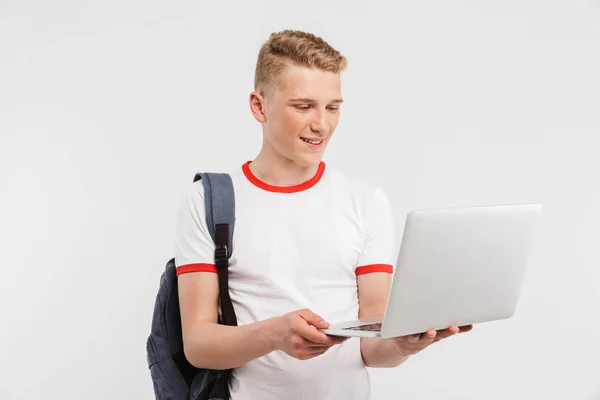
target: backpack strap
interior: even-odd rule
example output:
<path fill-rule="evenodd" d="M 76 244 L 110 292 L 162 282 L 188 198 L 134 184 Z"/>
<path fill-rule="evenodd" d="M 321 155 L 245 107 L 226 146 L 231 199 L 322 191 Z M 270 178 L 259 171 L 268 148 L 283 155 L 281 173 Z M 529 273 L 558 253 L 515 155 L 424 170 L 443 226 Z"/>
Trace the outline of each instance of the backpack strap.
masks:
<path fill-rule="evenodd" d="M 237 320 L 229 293 L 228 277 L 228 266 L 232 251 L 233 233 L 235 221 L 235 199 L 233 186 L 231 178 L 228 174 L 218 173 L 197 173 L 194 178 L 194 182 L 201 180 L 203 184 L 205 196 L 206 221 L 211 236 L 215 244 L 215 263 L 218 271 L 222 324 L 236 326 Z"/>

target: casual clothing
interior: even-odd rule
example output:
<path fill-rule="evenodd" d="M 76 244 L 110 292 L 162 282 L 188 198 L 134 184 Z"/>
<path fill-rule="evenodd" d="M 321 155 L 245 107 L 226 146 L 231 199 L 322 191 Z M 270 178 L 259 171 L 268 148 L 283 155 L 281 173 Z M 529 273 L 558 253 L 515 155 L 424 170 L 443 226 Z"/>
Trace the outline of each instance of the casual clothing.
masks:
<path fill-rule="evenodd" d="M 353 179 L 321 163 L 316 175 L 308 181 L 292 187 L 277 187 L 266 184 L 253 175 L 248 162 L 231 173 L 235 192 L 236 218 L 229 272 L 230 294 L 239 325 L 249 324 L 307 307 L 330 323 L 358 319 L 357 275 L 375 272 L 391 273 L 394 249 L 394 234 L 392 212 L 387 196 L 380 188 Z M 369 375 L 361 356 L 359 338 L 353 338 L 330 349 L 324 354 L 309 360 L 298 360 L 278 350 L 235 369 L 231 400 L 330 399 L 368 399 L 370 391 Z M 176 248 L 177 274 L 201 271 L 214 273 L 214 245 L 206 225 L 202 183 L 198 181 L 191 185 L 184 197 L 177 221 Z"/>

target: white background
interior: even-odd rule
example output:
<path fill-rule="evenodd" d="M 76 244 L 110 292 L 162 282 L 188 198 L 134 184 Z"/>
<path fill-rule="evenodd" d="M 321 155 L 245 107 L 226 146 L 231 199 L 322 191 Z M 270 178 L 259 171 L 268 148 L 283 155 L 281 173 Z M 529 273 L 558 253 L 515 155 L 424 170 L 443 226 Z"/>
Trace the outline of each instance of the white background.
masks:
<path fill-rule="evenodd" d="M 438 344 L 395 370 L 372 370 L 373 399 L 600 399 L 600 178 L 600 144 L 600 3 L 596 0 L 504 0 L 368 2 L 328 1 L 278 2 L 274 1 L 230 2 L 105 0 L 101 1 L 57 0 L 52 2 L 0 0 L 0 280 L 0 399 L 101 400 L 153 398 L 145 357 L 145 343 L 160 273 L 173 252 L 175 212 L 182 194 L 196 171 L 228 169 L 254 157 L 260 148 L 261 130 L 247 106 L 258 48 L 271 32 L 287 28 L 308 30 L 322 37 L 348 57 L 349 69 L 342 75 L 343 104 L 341 121 L 324 159 L 328 164 L 381 184 L 391 197 L 399 233 L 409 208 L 531 202 L 544 203 L 542 224 L 516 315 L 510 320 L 478 326 L 470 333 Z"/>

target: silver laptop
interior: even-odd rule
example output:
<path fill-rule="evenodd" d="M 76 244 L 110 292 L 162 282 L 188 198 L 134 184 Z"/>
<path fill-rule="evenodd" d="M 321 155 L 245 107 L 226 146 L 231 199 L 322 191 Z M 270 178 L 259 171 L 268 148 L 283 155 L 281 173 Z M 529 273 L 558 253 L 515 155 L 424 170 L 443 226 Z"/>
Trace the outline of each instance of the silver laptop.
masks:
<path fill-rule="evenodd" d="M 541 204 L 508 205 L 411 210 L 407 215 L 400 249 L 384 316 L 370 319 L 333 323 L 326 329 L 320 330 L 330 335 L 387 338 L 425 332 L 429 329 L 444 329 L 452 325 L 460 326 L 511 318 L 515 313 L 542 209 Z"/>

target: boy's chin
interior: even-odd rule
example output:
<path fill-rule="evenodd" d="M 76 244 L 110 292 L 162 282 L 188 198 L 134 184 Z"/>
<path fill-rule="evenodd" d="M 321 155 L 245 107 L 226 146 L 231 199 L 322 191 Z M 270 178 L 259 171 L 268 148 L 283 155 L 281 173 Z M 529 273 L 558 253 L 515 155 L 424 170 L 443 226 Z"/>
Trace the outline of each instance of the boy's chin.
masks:
<path fill-rule="evenodd" d="M 299 164 L 308 167 L 315 167 L 319 166 L 323 159 L 323 152 L 313 153 L 303 153 L 297 154 L 296 161 Z"/>
<path fill-rule="evenodd" d="M 307 156 L 298 158 L 296 162 L 301 165 L 305 167 L 318 167 L 320 164 L 322 160 L 322 156 L 316 157 L 315 156 L 309 157 L 305 157 Z"/>

